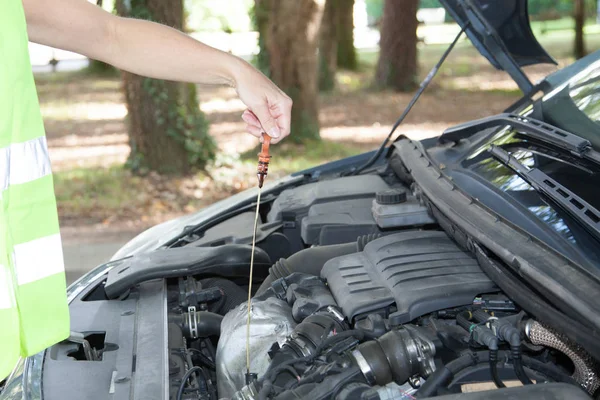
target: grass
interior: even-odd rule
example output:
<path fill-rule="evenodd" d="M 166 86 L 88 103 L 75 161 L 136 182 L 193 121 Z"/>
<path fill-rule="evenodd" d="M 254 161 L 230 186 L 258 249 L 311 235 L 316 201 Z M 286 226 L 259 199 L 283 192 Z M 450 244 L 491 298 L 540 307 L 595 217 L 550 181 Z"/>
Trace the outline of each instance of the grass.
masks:
<path fill-rule="evenodd" d="M 169 178 L 156 175 L 136 176 L 120 166 L 105 168 L 77 168 L 55 173 L 55 188 L 62 221 L 111 222 L 118 220 L 143 220 L 159 221 L 178 214 L 191 212 L 212 202 L 244 189 L 255 182 L 257 148 L 237 156 L 225 157 L 209 170 L 211 177 L 201 174 L 180 178 Z M 114 114 L 113 118 L 95 121 L 98 126 L 112 120 L 121 121 L 122 100 L 119 93 L 120 81 L 113 76 L 91 76 L 86 71 L 46 74 L 35 77 L 48 128 L 60 133 L 71 130 L 76 134 L 84 134 L 96 124 L 70 128 L 66 125 L 72 120 L 89 121 L 90 117 L 84 105 L 102 111 L 104 117 Z M 442 99 L 446 96 L 451 98 L 458 93 L 484 92 L 489 95 L 482 103 L 494 97 L 506 98 L 507 105 L 521 94 L 516 87 L 485 87 L 476 85 L 467 88 L 456 86 L 454 81 L 461 79 L 485 80 L 488 75 L 494 73 L 486 60 L 466 40 L 459 43 L 446 62 L 426 94 Z M 371 150 L 376 145 L 344 141 L 322 140 L 301 145 L 294 145 L 285 141 L 272 148 L 273 158 L 270 165 L 271 179 L 290 173 Z M 347 108 L 338 108 L 335 112 L 350 115 L 359 107 L 376 113 L 386 108 L 396 110 L 409 100 L 398 97 L 385 97 L 394 100 L 387 103 L 373 101 L 380 97 L 365 94 L 371 90 L 378 51 L 359 52 L 359 71 L 340 71 L 336 77 L 338 86 L 333 93 L 322 94 L 322 98 L 334 103 L 342 98 L 364 99 L 374 97 L 368 105 L 360 101 L 344 103 Z M 573 35 L 566 20 L 547 22 L 545 26 L 534 22 L 533 27 L 542 44 L 562 65 L 572 61 L 571 54 Z M 425 76 L 448 45 L 419 45 L 420 79 Z M 600 48 L 600 26 L 588 26 L 586 41 L 589 52 Z M 382 121 L 393 120 L 394 115 L 377 116 Z M 423 112 L 425 123 L 434 117 Z M 363 123 L 362 119 L 354 122 L 358 127 Z M 422 104 L 427 104 L 428 99 L 424 98 Z M 455 111 L 463 116 L 463 110 Z"/>
<path fill-rule="evenodd" d="M 57 201 L 61 215 L 66 217 L 75 216 L 103 217 L 98 213 L 109 215 L 129 207 L 139 207 L 144 201 L 144 196 L 139 195 L 147 190 L 145 180 L 132 174 L 119 165 L 109 168 L 82 168 L 54 173 L 54 182 Z"/>
<path fill-rule="evenodd" d="M 273 157 L 269 167 L 272 170 L 287 174 L 319 165 L 331 161 L 356 155 L 369 150 L 374 146 L 368 146 L 345 142 L 337 142 L 326 140 L 319 140 L 299 145 L 283 142 L 272 149 L 271 153 Z M 241 154 L 240 158 L 243 163 L 248 165 L 255 166 L 257 161 L 257 153 L 261 149 L 257 148 Z"/>
<path fill-rule="evenodd" d="M 143 176 L 136 176 L 122 166 L 115 166 L 107 168 L 79 168 L 55 173 L 54 178 L 59 214 L 63 223 L 76 220 L 110 223 L 115 221 L 136 219 L 141 221 L 160 220 L 173 215 L 196 210 L 214 201 L 246 188 L 248 182 L 254 182 L 258 148 L 242 154 L 239 159 L 229 160 L 223 165 L 214 166 L 210 173 L 213 178 L 201 173 L 186 177 L 176 178 L 150 174 Z M 360 153 L 369 149 L 360 145 L 323 140 L 304 145 L 295 145 L 284 143 L 273 148 L 270 170 L 274 171 L 272 179 L 320 164 Z M 233 170 L 236 176 L 232 179 L 230 174 Z"/>

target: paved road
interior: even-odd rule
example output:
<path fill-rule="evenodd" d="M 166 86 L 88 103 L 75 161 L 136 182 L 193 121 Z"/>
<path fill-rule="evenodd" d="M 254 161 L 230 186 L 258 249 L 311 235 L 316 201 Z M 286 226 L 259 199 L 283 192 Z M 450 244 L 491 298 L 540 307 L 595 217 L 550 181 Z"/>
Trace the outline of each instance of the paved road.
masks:
<path fill-rule="evenodd" d="M 92 229 L 83 229 L 79 228 L 75 229 L 68 228 L 62 230 L 63 242 L 63 251 L 64 255 L 67 281 L 68 285 L 87 272 L 99 265 L 109 260 L 115 252 L 139 232 L 132 231 L 98 232 Z"/>

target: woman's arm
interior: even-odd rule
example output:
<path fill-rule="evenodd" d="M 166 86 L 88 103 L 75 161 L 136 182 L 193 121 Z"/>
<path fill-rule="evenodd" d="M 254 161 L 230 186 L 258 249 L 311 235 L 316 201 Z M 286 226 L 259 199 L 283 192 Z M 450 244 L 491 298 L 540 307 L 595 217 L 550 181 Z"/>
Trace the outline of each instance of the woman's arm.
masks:
<path fill-rule="evenodd" d="M 113 65 L 121 69 L 141 75 L 161 79 L 208 84 L 223 84 L 235 87 L 242 101 L 247 105 L 250 112 L 244 113 L 244 120 L 249 121 L 248 131 L 256 136 L 260 135 L 252 117 L 256 116 L 265 131 L 277 142 L 290 133 L 291 99 L 267 78 L 249 64 L 239 58 L 206 45 L 176 30 L 166 26 L 146 21 L 117 17 L 84 0 L 22 0 L 26 14 L 29 38 L 34 42 L 75 52 Z"/>

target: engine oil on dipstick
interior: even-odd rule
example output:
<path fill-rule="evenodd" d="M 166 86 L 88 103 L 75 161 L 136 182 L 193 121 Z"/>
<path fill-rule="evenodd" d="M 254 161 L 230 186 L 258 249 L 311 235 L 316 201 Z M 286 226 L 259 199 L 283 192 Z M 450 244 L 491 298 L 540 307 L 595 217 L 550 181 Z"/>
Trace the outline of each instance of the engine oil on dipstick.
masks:
<path fill-rule="evenodd" d="M 262 136 L 263 140 L 261 151 L 258 155 L 258 166 L 257 170 L 258 190 L 252 240 L 251 256 L 249 276 L 247 311 L 246 344 L 246 363 L 247 367 L 246 374 L 246 384 L 250 384 L 252 380 L 256 379 L 256 375 L 250 372 L 250 336 L 251 314 L 251 299 L 252 293 L 253 271 L 254 257 L 256 242 L 256 237 L 259 214 L 261 194 L 263 184 L 268 172 L 268 167 L 271 156 L 269 154 L 270 140 L 272 139 L 266 134 L 264 132 Z"/>

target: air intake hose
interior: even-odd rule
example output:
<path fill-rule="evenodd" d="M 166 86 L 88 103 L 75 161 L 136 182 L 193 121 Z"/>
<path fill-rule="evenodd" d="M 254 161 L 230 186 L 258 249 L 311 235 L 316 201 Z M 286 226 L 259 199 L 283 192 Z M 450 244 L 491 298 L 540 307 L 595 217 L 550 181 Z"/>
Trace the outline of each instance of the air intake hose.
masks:
<path fill-rule="evenodd" d="M 226 313 L 247 300 L 247 293 L 240 286 L 229 280 L 221 278 L 207 278 L 200 281 L 203 287 L 217 287 L 221 291 L 223 295 L 213 311 L 222 315 L 225 315 Z"/>
<path fill-rule="evenodd" d="M 222 316 L 215 313 L 204 311 L 198 311 L 194 312 L 187 312 L 177 315 L 169 315 L 169 322 L 175 323 L 181 328 L 184 335 L 188 338 L 195 339 L 200 337 L 219 336 L 221 329 Z"/>
<path fill-rule="evenodd" d="M 263 282 L 256 293 L 257 296 L 265 292 L 275 280 L 288 276 L 295 272 L 305 273 L 311 275 L 319 276 L 324 264 L 332 258 L 355 253 L 363 251 L 365 246 L 370 242 L 380 237 L 382 234 L 372 234 L 358 237 L 356 242 L 333 245 L 313 247 L 298 252 L 286 259 L 281 259 L 274 264 L 269 270 L 269 275 Z"/>
<path fill-rule="evenodd" d="M 344 338 L 348 336 L 344 331 L 348 328 L 346 324 L 343 320 L 343 317 L 335 307 L 328 307 L 327 309 L 321 310 L 305 319 L 302 323 L 298 324 L 284 345 L 275 353 L 267 371 L 264 375 L 264 381 L 274 383 L 280 386 L 295 377 L 286 372 L 288 366 L 297 363 L 307 363 L 320 353 L 326 345 L 340 338 Z M 356 332 L 351 332 L 352 336 Z"/>

